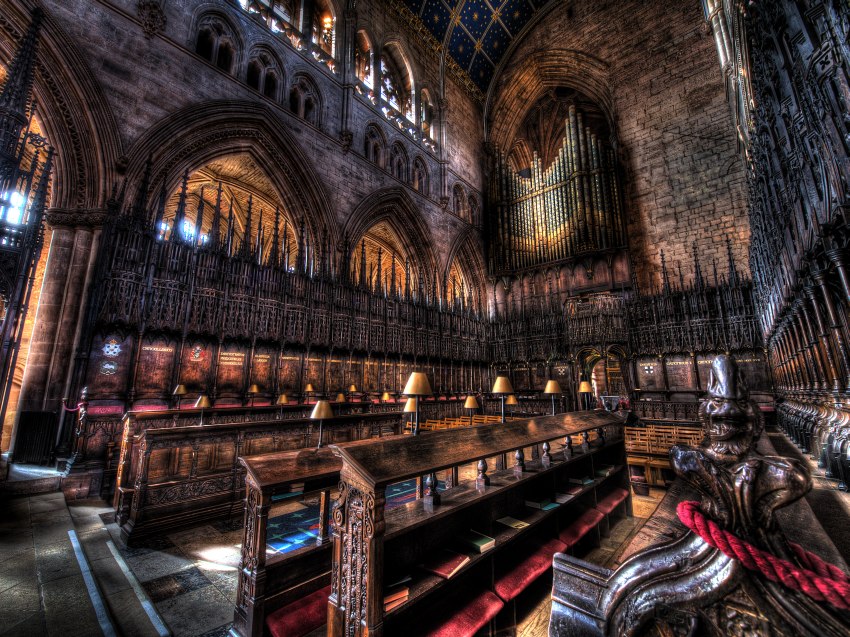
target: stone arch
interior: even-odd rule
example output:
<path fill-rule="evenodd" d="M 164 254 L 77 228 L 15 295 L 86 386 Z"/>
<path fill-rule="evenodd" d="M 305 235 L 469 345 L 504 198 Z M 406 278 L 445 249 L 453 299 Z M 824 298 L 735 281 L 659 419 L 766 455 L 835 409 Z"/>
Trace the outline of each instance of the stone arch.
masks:
<path fill-rule="evenodd" d="M 396 140 L 392 145 L 390 151 L 390 160 L 388 166 L 389 170 L 393 176 L 404 183 L 408 183 L 409 179 L 409 161 L 407 152 L 402 143 Z"/>
<path fill-rule="evenodd" d="M 487 300 L 486 269 L 482 256 L 483 252 L 480 245 L 475 239 L 476 235 L 471 227 L 467 227 L 459 233 L 452 244 L 448 254 L 443 272 L 444 279 L 449 276 L 453 264 L 457 264 L 464 274 L 466 281 L 472 289 L 479 304 L 479 308 L 483 310 Z"/>
<path fill-rule="evenodd" d="M 323 113 L 323 101 L 322 96 L 313 78 L 305 72 L 299 72 L 294 77 L 289 93 L 289 107 L 294 114 L 318 128 L 322 127 Z"/>
<path fill-rule="evenodd" d="M 92 210 L 104 208 L 116 178 L 116 163 L 121 154 L 122 146 L 113 114 L 100 88 L 75 45 L 49 13 L 45 13 L 39 43 L 33 92 L 39 119 L 52 146 L 56 149 L 51 197 L 51 207 L 63 210 Z M 19 41 L 31 21 L 30 8 L 12 0 L 0 14 L 0 60 L 8 64 Z"/>
<path fill-rule="evenodd" d="M 374 123 L 368 123 L 364 132 L 364 156 L 378 167 L 382 168 L 386 165 L 387 147 L 386 138 L 378 125 Z"/>
<path fill-rule="evenodd" d="M 371 227 L 382 221 L 386 222 L 397 235 L 406 253 L 411 257 L 429 290 L 438 269 L 430 231 L 421 214 L 408 194 L 401 187 L 378 190 L 366 197 L 355 209 L 350 216 L 342 234 L 350 243 L 348 248 L 353 254 L 360 238 L 366 234 Z"/>
<path fill-rule="evenodd" d="M 249 86 L 276 102 L 281 101 L 281 96 L 286 86 L 284 66 L 276 52 L 270 47 L 264 44 L 257 44 L 252 47 L 247 57 L 247 62 L 244 77 Z M 255 86 L 252 82 L 252 64 L 259 62 L 257 82 Z M 269 81 L 271 75 L 274 79 L 274 86 L 270 88 Z"/>
<path fill-rule="evenodd" d="M 147 158 L 152 159 L 152 182 L 154 196 L 163 185 L 168 192 L 175 190 L 185 170 L 192 171 L 219 157 L 235 152 L 248 152 L 267 174 L 281 200 L 297 219 L 303 219 L 309 238 L 318 243 L 324 239 L 336 244 L 338 228 L 328 205 L 328 199 L 310 158 L 289 135 L 275 113 L 263 104 L 237 101 L 217 101 L 182 109 L 166 117 L 140 137 L 129 154 L 125 193 L 135 193 L 144 171 Z"/>
<path fill-rule="evenodd" d="M 215 4 L 205 3 L 195 8 L 188 34 L 187 47 L 190 51 L 196 52 L 199 33 L 205 22 L 216 21 L 226 30 L 227 37 L 231 39 L 234 50 L 232 64 L 227 72 L 238 76 L 243 66 L 243 58 L 245 51 L 245 40 L 237 24 Z M 212 65 L 217 66 L 217 60 L 207 59 Z"/>
<path fill-rule="evenodd" d="M 485 119 L 487 138 L 499 147 L 508 148 L 515 137 L 528 109 L 549 91 L 559 87 L 569 87 L 586 95 L 596 103 L 606 116 L 610 131 L 616 130 L 614 123 L 614 104 L 608 63 L 587 53 L 569 49 L 548 49 L 533 53 L 510 67 L 503 67 L 504 71 L 493 81 L 485 103 Z M 507 55 L 503 60 L 502 65 L 511 57 Z"/>

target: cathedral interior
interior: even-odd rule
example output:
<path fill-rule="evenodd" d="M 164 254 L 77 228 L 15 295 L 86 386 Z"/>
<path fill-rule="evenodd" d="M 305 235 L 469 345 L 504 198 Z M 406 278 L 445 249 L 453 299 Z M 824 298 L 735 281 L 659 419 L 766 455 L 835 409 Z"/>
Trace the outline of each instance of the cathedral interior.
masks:
<path fill-rule="evenodd" d="M 0 0 L 0 620 L 0 635 L 205 637 L 592 636 L 849 635 L 850 618 L 850 1 L 837 0 Z"/>

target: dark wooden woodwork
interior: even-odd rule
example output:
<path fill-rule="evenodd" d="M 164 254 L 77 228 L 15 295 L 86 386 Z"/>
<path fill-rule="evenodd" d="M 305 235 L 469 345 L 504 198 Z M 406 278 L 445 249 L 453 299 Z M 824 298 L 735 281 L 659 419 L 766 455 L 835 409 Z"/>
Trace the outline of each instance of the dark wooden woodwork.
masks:
<path fill-rule="evenodd" d="M 342 462 L 327 448 L 259 455 L 240 459 L 245 475 L 246 492 L 242 546 L 236 605 L 231 634 L 243 637 L 261 637 L 264 633 L 264 620 L 266 614 L 326 585 L 330 578 L 330 545 L 327 531 L 328 513 L 326 506 L 321 507 L 319 540 L 316 545 L 304 547 L 293 552 L 267 558 L 266 539 L 268 516 L 274 497 L 296 490 L 306 495 L 319 492 L 322 503 L 329 502 L 331 489 L 337 486 Z"/>
<path fill-rule="evenodd" d="M 168 530 L 231 516 L 241 508 L 244 480 L 239 463 L 239 456 L 315 447 L 318 441 L 318 423 L 307 418 L 261 422 L 137 429 L 154 420 L 137 417 L 126 420 L 114 504 L 123 539 L 130 545 L 142 538 Z M 400 413 L 380 414 L 355 414 L 325 419 L 323 428 L 326 441 L 356 440 L 401 432 Z"/>
<path fill-rule="evenodd" d="M 688 531 L 675 539 L 641 549 L 613 571 L 561 554 L 554 558 L 555 578 L 549 633 L 552 637 L 585 637 L 605 635 L 726 635 L 730 634 L 846 636 L 850 627 L 847 615 L 826 604 L 817 603 L 808 596 L 772 582 L 706 543 L 698 534 Z M 728 531 L 759 549 L 796 563 L 781 525 L 784 511 L 812 488 L 811 475 L 804 464 L 793 459 L 760 453 L 755 449 L 763 430 L 763 423 L 732 357 L 720 355 L 713 363 L 707 398 L 699 408 L 704 437 L 701 446 L 676 445 L 670 450 L 670 463 L 677 475 L 701 496 L 701 511 Z M 791 516 L 791 524 L 797 528 L 794 539 L 811 548 L 812 542 L 805 529 L 804 516 Z M 659 514 L 670 524 L 676 521 L 667 509 Z M 821 557 L 830 560 L 834 554 L 822 553 Z"/>
<path fill-rule="evenodd" d="M 573 508 L 591 505 L 597 497 L 627 482 L 621 418 L 609 412 L 595 411 L 543 417 L 508 423 L 425 433 L 417 437 L 391 437 L 378 443 L 366 442 L 331 447 L 341 458 L 340 493 L 332 512 L 334 540 L 328 634 L 349 636 L 416 633 L 417 627 L 440 604 L 451 604 L 451 595 L 475 586 L 492 587 L 493 565 L 518 550 L 531 538 L 552 537 Z M 425 498 L 385 512 L 385 490 L 389 484 L 494 457 L 553 441 L 561 442 L 568 436 L 601 429 L 607 432 L 584 453 L 551 452 L 548 464 L 538 459 L 525 462 L 525 472 L 513 467 L 491 473 L 489 485 L 469 480 L 441 493 L 439 504 Z M 444 546 L 451 546 L 454 535 L 473 527 L 496 538 L 495 549 L 471 556 L 471 562 L 449 580 L 416 571 L 416 565 Z M 593 474 L 596 461 L 617 466 L 610 476 L 593 480 L 574 501 L 549 511 L 525 509 L 525 498 L 552 497 L 571 475 Z M 397 575 L 412 572 L 409 601 L 384 615 L 383 586 Z M 519 515 L 530 525 L 517 531 L 494 523 L 497 517 Z"/>

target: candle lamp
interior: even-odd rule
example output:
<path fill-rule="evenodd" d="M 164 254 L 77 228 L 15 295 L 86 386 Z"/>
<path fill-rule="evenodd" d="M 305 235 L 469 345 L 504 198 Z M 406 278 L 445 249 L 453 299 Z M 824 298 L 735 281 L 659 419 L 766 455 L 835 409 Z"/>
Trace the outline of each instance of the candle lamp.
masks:
<path fill-rule="evenodd" d="M 248 389 L 247 393 L 250 397 L 250 406 L 253 407 L 254 405 L 254 401 L 256 394 L 260 393 L 260 387 L 256 384 L 251 384 Z"/>
<path fill-rule="evenodd" d="M 411 397 L 406 400 L 403 410 L 403 414 L 411 414 L 409 421 L 411 425 L 411 433 L 413 429 L 412 422 L 413 424 L 413 415 L 416 410 L 416 399 Z"/>
<path fill-rule="evenodd" d="M 475 396 L 470 395 L 466 397 L 464 404 L 464 408 L 469 410 L 470 422 L 471 427 L 473 423 L 473 415 L 474 411 L 478 409 L 479 405 Z"/>
<path fill-rule="evenodd" d="M 518 400 L 515 394 L 510 394 L 505 400 L 505 405 L 510 407 L 510 415 L 512 419 L 514 417 L 514 413 L 515 407 L 519 406 Z"/>
<path fill-rule="evenodd" d="M 180 409 L 182 397 L 188 394 L 188 390 L 184 384 L 179 384 L 173 389 L 172 395 L 176 397 L 177 401 L 176 406 L 177 411 Z"/>
<path fill-rule="evenodd" d="M 381 397 L 381 402 L 385 403 L 389 402 L 391 400 L 391 396 L 388 392 L 384 392 Z"/>
<path fill-rule="evenodd" d="M 505 414 L 505 403 L 506 397 L 514 392 L 511 382 L 507 376 L 497 376 L 492 389 L 491 393 L 501 396 L 501 422 L 506 423 Z"/>
<path fill-rule="evenodd" d="M 210 398 L 204 394 L 200 394 L 195 402 L 194 407 L 201 410 L 200 419 L 200 425 L 203 425 L 204 410 L 213 407 Z"/>
<path fill-rule="evenodd" d="M 310 394 L 314 393 L 314 388 L 312 384 L 308 383 L 304 389 L 304 402 L 307 403 L 309 402 Z"/>
<path fill-rule="evenodd" d="M 345 394 L 341 392 L 339 392 L 336 397 L 336 402 L 341 403 L 345 403 L 347 399 L 346 398 Z"/>
<path fill-rule="evenodd" d="M 333 417 L 333 411 L 330 403 L 326 400 L 318 400 L 311 414 L 310 419 L 319 421 L 318 443 L 317 448 L 322 448 L 323 428 L 323 423 L 324 419 Z"/>
<path fill-rule="evenodd" d="M 283 406 L 289 403 L 289 398 L 286 393 L 282 393 L 278 395 L 275 404 L 276 406 L 280 406 L 280 415 L 282 420 L 283 414 Z"/>
<path fill-rule="evenodd" d="M 552 415 L 555 415 L 555 396 L 563 393 L 559 384 L 556 380 L 548 380 L 543 393 L 546 394 L 551 395 L 552 405 Z"/>
<path fill-rule="evenodd" d="M 586 395 L 592 393 L 592 387 L 590 383 L 586 380 L 582 380 L 579 385 L 578 390 L 579 395 L 585 395 L 582 401 L 582 407 L 586 409 L 587 407 L 587 400 Z"/>
<path fill-rule="evenodd" d="M 413 435 L 419 435 L 419 397 L 426 396 L 434 394 L 427 376 L 424 372 L 412 372 L 409 377 L 402 394 L 414 399 L 414 420 Z"/>

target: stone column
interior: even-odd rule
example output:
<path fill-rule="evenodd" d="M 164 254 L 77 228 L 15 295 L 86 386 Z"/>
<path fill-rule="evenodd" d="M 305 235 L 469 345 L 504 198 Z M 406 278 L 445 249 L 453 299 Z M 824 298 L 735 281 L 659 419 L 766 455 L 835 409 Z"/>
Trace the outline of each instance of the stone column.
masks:
<path fill-rule="evenodd" d="M 105 219 L 105 211 L 99 210 L 90 211 L 53 209 L 48 212 L 46 220 L 52 231 L 48 257 L 26 368 L 24 372 L 17 412 L 28 411 L 51 411 L 61 414 L 61 402 L 73 370 L 74 350 L 81 336 L 81 322 L 85 314 L 85 302 L 95 266 L 93 252 L 96 248 L 101 226 Z"/>

